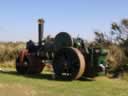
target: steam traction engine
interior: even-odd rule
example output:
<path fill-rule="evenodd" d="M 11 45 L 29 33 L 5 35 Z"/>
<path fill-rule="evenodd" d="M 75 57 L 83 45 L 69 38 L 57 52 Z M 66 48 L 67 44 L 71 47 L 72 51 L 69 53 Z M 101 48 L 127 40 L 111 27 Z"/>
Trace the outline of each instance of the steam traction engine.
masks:
<path fill-rule="evenodd" d="M 73 38 L 66 32 L 61 32 L 56 35 L 55 38 L 47 37 L 45 40 L 43 37 L 44 21 L 43 19 L 39 19 L 38 21 L 38 25 L 39 37 L 38 44 L 35 43 L 31 40 L 28 41 L 26 45 L 26 49 L 21 50 L 16 60 L 16 69 L 18 73 L 23 74 L 31 74 L 40 73 L 43 69 L 46 63 L 50 63 L 53 67 L 53 69 L 56 78 L 65 78 L 68 80 L 78 79 L 82 76 L 88 77 L 92 77 L 96 76 L 98 71 L 98 67 L 97 60 L 100 53 L 98 50 L 100 50 L 95 48 L 90 48 L 86 47 L 86 44 L 84 40 L 80 38 Z"/>

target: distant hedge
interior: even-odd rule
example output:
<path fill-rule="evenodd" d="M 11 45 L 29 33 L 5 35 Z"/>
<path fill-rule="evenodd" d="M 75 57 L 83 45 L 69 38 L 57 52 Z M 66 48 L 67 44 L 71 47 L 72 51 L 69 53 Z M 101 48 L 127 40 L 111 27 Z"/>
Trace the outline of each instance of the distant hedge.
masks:
<path fill-rule="evenodd" d="M 25 43 L 21 42 L 0 42 L 0 62 L 4 62 L 14 60 L 16 57 L 19 51 L 20 50 L 24 48 L 25 48 Z"/>

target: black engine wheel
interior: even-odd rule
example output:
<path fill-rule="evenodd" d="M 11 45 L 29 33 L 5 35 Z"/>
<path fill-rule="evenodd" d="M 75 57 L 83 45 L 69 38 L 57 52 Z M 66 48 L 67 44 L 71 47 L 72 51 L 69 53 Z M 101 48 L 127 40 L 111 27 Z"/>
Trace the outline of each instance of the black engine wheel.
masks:
<path fill-rule="evenodd" d="M 59 50 L 55 55 L 55 57 L 53 61 L 53 67 L 56 78 L 63 78 L 63 77 L 67 80 L 79 79 L 83 74 L 85 69 L 85 62 L 84 58 L 82 54 L 78 49 L 74 48 L 63 48 Z"/>
<path fill-rule="evenodd" d="M 20 58 L 21 57 L 17 57 L 16 62 L 16 71 L 21 74 L 25 74 L 28 69 L 28 63 L 29 63 L 27 58 L 25 57 L 21 65 Z"/>
<path fill-rule="evenodd" d="M 29 74 L 37 74 L 41 73 L 45 65 L 46 64 L 42 64 L 41 59 L 39 57 L 30 55 L 29 57 L 28 55 L 29 65 L 26 73 Z"/>
<path fill-rule="evenodd" d="M 16 59 L 16 71 L 21 74 L 34 74 L 41 73 L 45 65 L 46 64 L 42 64 L 41 59 L 38 57 L 27 52 L 29 51 L 25 49 L 23 50 L 21 50 L 17 58 Z"/>

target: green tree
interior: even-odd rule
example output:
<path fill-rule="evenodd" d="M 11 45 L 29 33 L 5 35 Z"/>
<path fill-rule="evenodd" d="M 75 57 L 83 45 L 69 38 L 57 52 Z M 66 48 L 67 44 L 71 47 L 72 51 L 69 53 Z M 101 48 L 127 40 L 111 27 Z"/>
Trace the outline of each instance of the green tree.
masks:
<path fill-rule="evenodd" d="M 118 24 L 119 23 L 112 23 L 111 28 L 111 35 L 113 39 L 114 43 L 118 43 L 124 50 L 126 55 L 128 56 L 128 19 L 125 19 L 121 20 L 122 21 Z"/>
<path fill-rule="evenodd" d="M 96 45 L 103 47 L 107 46 L 109 46 L 107 45 L 111 43 L 108 38 L 108 35 L 104 34 L 106 33 L 96 31 L 95 33 L 94 31 L 95 35 L 95 41 Z"/>
<path fill-rule="evenodd" d="M 128 40 L 128 19 L 125 19 L 121 20 L 121 22 L 119 24 L 114 22 L 114 23 L 111 24 L 111 35 L 114 42 L 115 43 L 122 44 L 120 45 L 125 45 L 126 47 Z"/>

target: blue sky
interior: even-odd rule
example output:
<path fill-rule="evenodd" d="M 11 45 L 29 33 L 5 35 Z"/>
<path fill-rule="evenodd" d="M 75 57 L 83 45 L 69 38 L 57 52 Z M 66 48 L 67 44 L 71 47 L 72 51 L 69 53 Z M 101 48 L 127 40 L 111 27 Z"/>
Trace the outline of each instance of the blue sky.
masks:
<path fill-rule="evenodd" d="M 44 18 L 45 20 L 45 36 L 48 34 L 54 36 L 59 32 L 63 31 L 70 32 L 68 33 L 75 37 L 79 35 L 81 37 L 85 39 L 90 40 L 94 39 L 94 33 L 92 33 L 96 30 L 99 30 L 107 33 L 108 32 L 110 31 L 110 24 L 113 22 L 118 22 L 122 19 L 124 18 L 128 18 L 128 0 L 0 0 L 0 41 L 26 41 L 30 39 L 36 41 L 38 40 L 37 21 L 38 18 Z"/>

